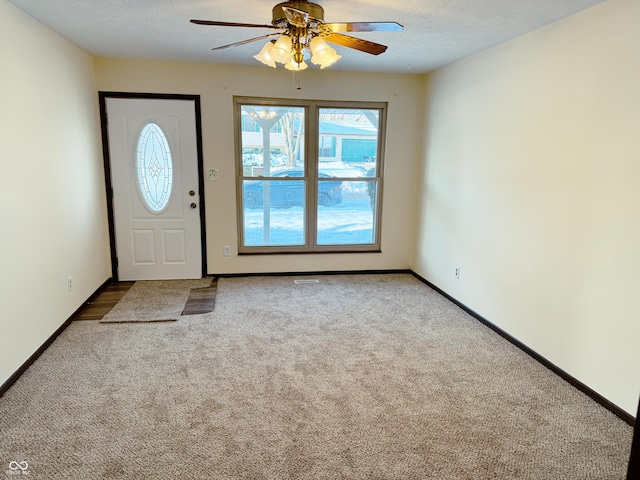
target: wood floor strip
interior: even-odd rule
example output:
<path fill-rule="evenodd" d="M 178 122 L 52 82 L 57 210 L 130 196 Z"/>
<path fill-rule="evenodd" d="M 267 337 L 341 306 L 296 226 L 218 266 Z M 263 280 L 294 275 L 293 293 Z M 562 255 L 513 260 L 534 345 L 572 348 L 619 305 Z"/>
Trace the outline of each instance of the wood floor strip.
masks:
<path fill-rule="evenodd" d="M 110 284 L 94 301 L 87 303 L 87 305 L 74 320 L 99 320 L 111 310 L 132 286 L 136 282 L 130 281 L 132 282 L 115 282 Z"/>
<path fill-rule="evenodd" d="M 208 287 L 191 290 L 183 311 L 182 310 L 182 315 L 190 315 L 210 313 L 214 310 L 217 287 L 217 278 L 214 278 L 210 286 Z"/>

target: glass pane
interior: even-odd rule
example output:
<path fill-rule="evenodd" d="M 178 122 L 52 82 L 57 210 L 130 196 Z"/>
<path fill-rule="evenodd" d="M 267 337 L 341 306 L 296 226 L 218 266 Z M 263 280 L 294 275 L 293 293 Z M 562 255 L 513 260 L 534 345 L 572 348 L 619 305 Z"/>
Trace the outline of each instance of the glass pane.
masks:
<path fill-rule="evenodd" d="M 172 189 L 173 175 L 173 167 L 170 149 L 165 135 L 160 126 L 155 123 L 150 122 L 143 128 L 138 140 L 136 156 L 136 173 L 139 192 L 144 203 L 149 210 L 155 213 L 159 213 L 165 209 L 169 202 Z"/>
<path fill-rule="evenodd" d="M 376 166 L 379 136 L 379 124 L 380 110 L 374 109 L 319 108 L 318 156 L 320 177 L 324 175 L 347 178 L 374 177 L 378 174 Z"/>
<path fill-rule="evenodd" d="M 283 177 L 283 180 L 243 180 L 243 209 L 244 237 L 243 241 L 245 246 L 272 246 L 305 245 L 305 201 L 306 181 Z"/>
<path fill-rule="evenodd" d="M 242 147 L 243 177 L 276 176 L 291 176 L 292 171 L 304 172 L 304 121 L 305 109 L 301 107 L 277 106 L 241 105 L 241 119 L 242 133 L 241 137 Z"/>
<path fill-rule="evenodd" d="M 319 179 L 319 197 L 331 190 L 340 192 L 333 197 L 335 201 L 326 204 L 319 200 L 317 216 L 317 245 L 345 245 L 368 244 L 374 243 L 374 226 L 375 218 L 377 181 L 344 181 L 340 182 Z M 337 190 L 334 186 L 335 182 L 340 184 Z"/>

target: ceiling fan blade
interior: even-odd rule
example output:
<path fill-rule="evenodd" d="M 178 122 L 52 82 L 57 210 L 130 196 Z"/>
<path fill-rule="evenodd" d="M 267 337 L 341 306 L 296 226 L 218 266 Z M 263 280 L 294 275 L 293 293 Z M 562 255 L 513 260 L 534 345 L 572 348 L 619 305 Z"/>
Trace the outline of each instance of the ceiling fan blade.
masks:
<path fill-rule="evenodd" d="M 337 33 L 332 33 L 324 39 L 328 42 L 351 48 L 374 55 L 378 55 L 386 51 L 388 47 L 384 45 L 379 44 L 358 38 L 353 37 Z"/>
<path fill-rule="evenodd" d="M 201 20 L 197 20 L 193 19 L 189 22 L 200 25 L 221 26 L 243 27 L 258 28 L 280 29 L 281 28 L 271 25 L 263 24 L 251 24 L 245 23 L 225 22 L 215 21 Z"/>
<path fill-rule="evenodd" d="M 329 23 L 325 25 L 333 32 L 337 33 L 354 32 L 397 32 L 403 30 L 403 26 L 395 22 L 345 22 L 341 23 Z"/>
<path fill-rule="evenodd" d="M 236 46 L 238 46 L 246 44 L 276 36 L 280 35 L 280 33 L 272 33 L 266 35 L 249 39 L 218 47 L 212 48 L 213 51 L 217 50 L 221 50 Z"/>

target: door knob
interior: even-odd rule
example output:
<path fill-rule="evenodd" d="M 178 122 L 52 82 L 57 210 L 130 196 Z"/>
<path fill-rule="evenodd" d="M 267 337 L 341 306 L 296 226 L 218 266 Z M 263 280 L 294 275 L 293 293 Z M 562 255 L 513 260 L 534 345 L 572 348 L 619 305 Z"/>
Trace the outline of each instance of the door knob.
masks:
<path fill-rule="evenodd" d="M 191 203 L 190 206 L 193 210 L 194 209 L 197 207 L 196 203 Z"/>
<path fill-rule="evenodd" d="M 189 196 L 193 196 L 191 197 L 195 196 L 195 193 L 197 193 L 193 190 L 190 190 L 189 192 Z"/>

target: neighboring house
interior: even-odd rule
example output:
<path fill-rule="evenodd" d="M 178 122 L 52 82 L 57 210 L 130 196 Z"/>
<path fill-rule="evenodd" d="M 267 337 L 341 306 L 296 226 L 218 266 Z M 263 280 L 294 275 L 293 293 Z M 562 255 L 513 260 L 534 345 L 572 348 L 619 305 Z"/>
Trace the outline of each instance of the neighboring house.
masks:
<path fill-rule="evenodd" d="M 325 121 L 321 121 L 320 125 L 319 160 L 327 162 L 335 161 L 339 161 L 347 163 L 365 163 L 374 161 L 377 150 L 377 131 L 373 128 L 365 121 L 363 125 L 343 125 L 339 123 Z"/>
<path fill-rule="evenodd" d="M 352 125 L 328 121 L 320 121 L 319 154 L 319 162 L 365 163 L 374 161 L 377 150 L 377 131 L 365 118 Z M 245 112 L 242 112 L 241 119 L 242 125 L 243 163 L 248 166 L 263 166 L 263 133 L 258 123 Z M 282 126 L 278 121 L 271 131 L 271 142 L 272 166 L 284 165 L 285 137 L 282 133 Z M 295 129 L 300 132 L 300 124 L 296 121 Z"/>

